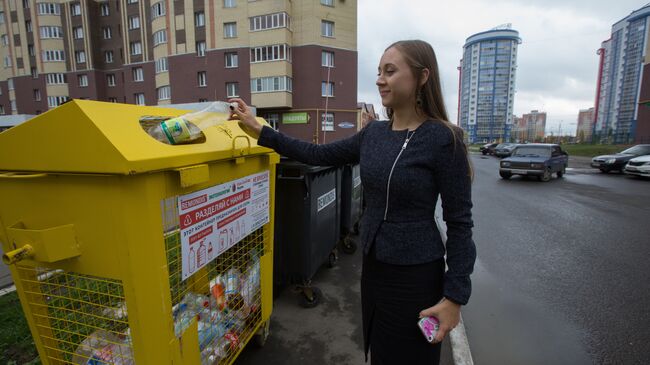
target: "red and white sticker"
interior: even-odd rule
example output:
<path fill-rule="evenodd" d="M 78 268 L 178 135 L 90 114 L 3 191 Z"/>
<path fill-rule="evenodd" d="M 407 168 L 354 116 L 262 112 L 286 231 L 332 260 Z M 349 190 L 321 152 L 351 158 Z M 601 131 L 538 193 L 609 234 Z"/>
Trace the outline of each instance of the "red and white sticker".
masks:
<path fill-rule="evenodd" d="M 269 222 L 269 170 L 178 197 L 178 206 L 182 253 L 182 279 L 185 279 L 240 241 L 255 230 Z"/>

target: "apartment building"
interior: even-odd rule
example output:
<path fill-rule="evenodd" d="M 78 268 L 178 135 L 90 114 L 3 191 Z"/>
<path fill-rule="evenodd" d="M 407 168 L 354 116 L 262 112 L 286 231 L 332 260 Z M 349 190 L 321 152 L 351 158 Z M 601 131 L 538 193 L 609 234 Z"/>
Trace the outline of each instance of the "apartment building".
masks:
<path fill-rule="evenodd" d="M 159 105 L 209 101 L 240 97 L 256 107 L 259 115 L 265 118 L 277 129 L 301 139 L 321 143 L 345 137 L 356 131 L 357 109 L 357 63 L 356 0 L 113 0 L 109 1 L 87 0 L 0 0 L 0 56 L 4 60 L 0 72 L 0 114 L 40 114 L 72 98 L 147 105 Z"/>

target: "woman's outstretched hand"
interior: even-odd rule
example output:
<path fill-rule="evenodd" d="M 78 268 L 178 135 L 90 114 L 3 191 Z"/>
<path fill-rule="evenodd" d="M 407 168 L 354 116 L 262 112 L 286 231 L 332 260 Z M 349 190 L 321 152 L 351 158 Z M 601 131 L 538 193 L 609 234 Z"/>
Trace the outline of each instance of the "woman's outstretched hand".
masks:
<path fill-rule="evenodd" d="M 443 298 L 440 302 L 435 305 L 420 312 L 420 318 L 425 317 L 434 316 L 438 318 L 439 322 L 439 329 L 433 343 L 437 343 L 442 342 L 446 335 L 457 326 L 460 320 L 460 310 L 461 306 L 445 298 Z"/>
<path fill-rule="evenodd" d="M 234 98 L 227 100 L 231 103 L 237 103 L 238 107 L 230 110 L 232 111 L 229 119 L 239 119 L 238 123 L 243 130 L 251 137 L 255 139 L 259 138 L 263 125 L 258 122 L 253 114 L 251 110 L 248 106 L 242 99 L 238 98 Z"/>

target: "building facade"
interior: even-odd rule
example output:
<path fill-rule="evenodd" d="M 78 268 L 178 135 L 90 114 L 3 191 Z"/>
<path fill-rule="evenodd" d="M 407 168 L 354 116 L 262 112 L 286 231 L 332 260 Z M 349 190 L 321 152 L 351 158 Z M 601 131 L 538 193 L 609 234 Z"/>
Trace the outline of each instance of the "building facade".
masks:
<path fill-rule="evenodd" d="M 518 143 L 525 143 L 542 142 L 545 135 L 545 131 L 547 115 L 546 112 L 541 112 L 537 110 L 533 110 L 527 114 L 523 114 L 521 118 L 513 116 L 514 122 L 510 139 L 503 141 L 510 141 Z"/>
<path fill-rule="evenodd" d="M 579 111 L 577 123 L 576 136 L 579 142 L 586 143 L 592 143 L 592 134 L 594 122 L 594 112 L 595 108 L 589 108 L 587 109 L 583 109 Z"/>
<path fill-rule="evenodd" d="M 596 117 L 593 130 L 593 139 L 600 142 L 611 143 L 633 143 L 637 136 L 637 128 L 639 121 L 639 101 L 644 61 L 647 53 L 650 10 L 650 3 L 613 25 L 610 39 L 603 42 L 598 52 L 601 59 L 597 85 L 597 104 L 595 109 Z"/>
<path fill-rule="evenodd" d="M 52 0 L 43 2 L 31 0 L 0 0 L 0 53 L 4 67 L 0 68 L 0 114 L 38 114 L 59 105 L 69 98 L 77 98 L 145 105 L 161 105 L 224 100 L 231 97 L 240 97 L 257 107 L 258 115 L 264 117 L 276 128 L 301 139 L 318 142 L 338 139 L 354 133 L 357 116 L 357 62 L 356 1 L 314 0 L 110 0 Z"/>
<path fill-rule="evenodd" d="M 508 25 L 473 35 L 467 39 L 463 49 L 463 56 L 460 67 L 459 110 L 459 124 L 467 133 L 469 143 L 473 143 L 510 140 L 513 123 L 513 110 L 517 62 L 517 47 L 522 42 L 518 32 Z"/>

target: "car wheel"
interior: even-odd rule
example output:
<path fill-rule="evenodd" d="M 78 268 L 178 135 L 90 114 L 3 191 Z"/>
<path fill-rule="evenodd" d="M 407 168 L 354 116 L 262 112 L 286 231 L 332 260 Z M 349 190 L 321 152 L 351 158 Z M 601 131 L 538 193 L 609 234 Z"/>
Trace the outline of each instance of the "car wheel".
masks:
<path fill-rule="evenodd" d="M 557 172 L 557 177 L 559 178 L 563 177 L 563 176 L 566 172 L 566 168 L 564 165 L 561 170 Z"/>
<path fill-rule="evenodd" d="M 484 149 L 483 151 L 481 151 L 483 155 L 487 155 L 487 153 Z"/>
<path fill-rule="evenodd" d="M 513 174 L 505 172 L 500 172 L 499 174 L 501 178 L 506 179 L 506 180 L 511 178 Z"/>
<path fill-rule="evenodd" d="M 539 176 L 539 180 L 545 182 L 546 182 L 550 181 L 551 177 L 551 173 L 550 169 L 546 168 L 543 174 L 544 175 Z"/>
<path fill-rule="evenodd" d="M 603 168 L 598 169 L 602 172 L 600 173 L 609 173 L 609 169 Z"/>

